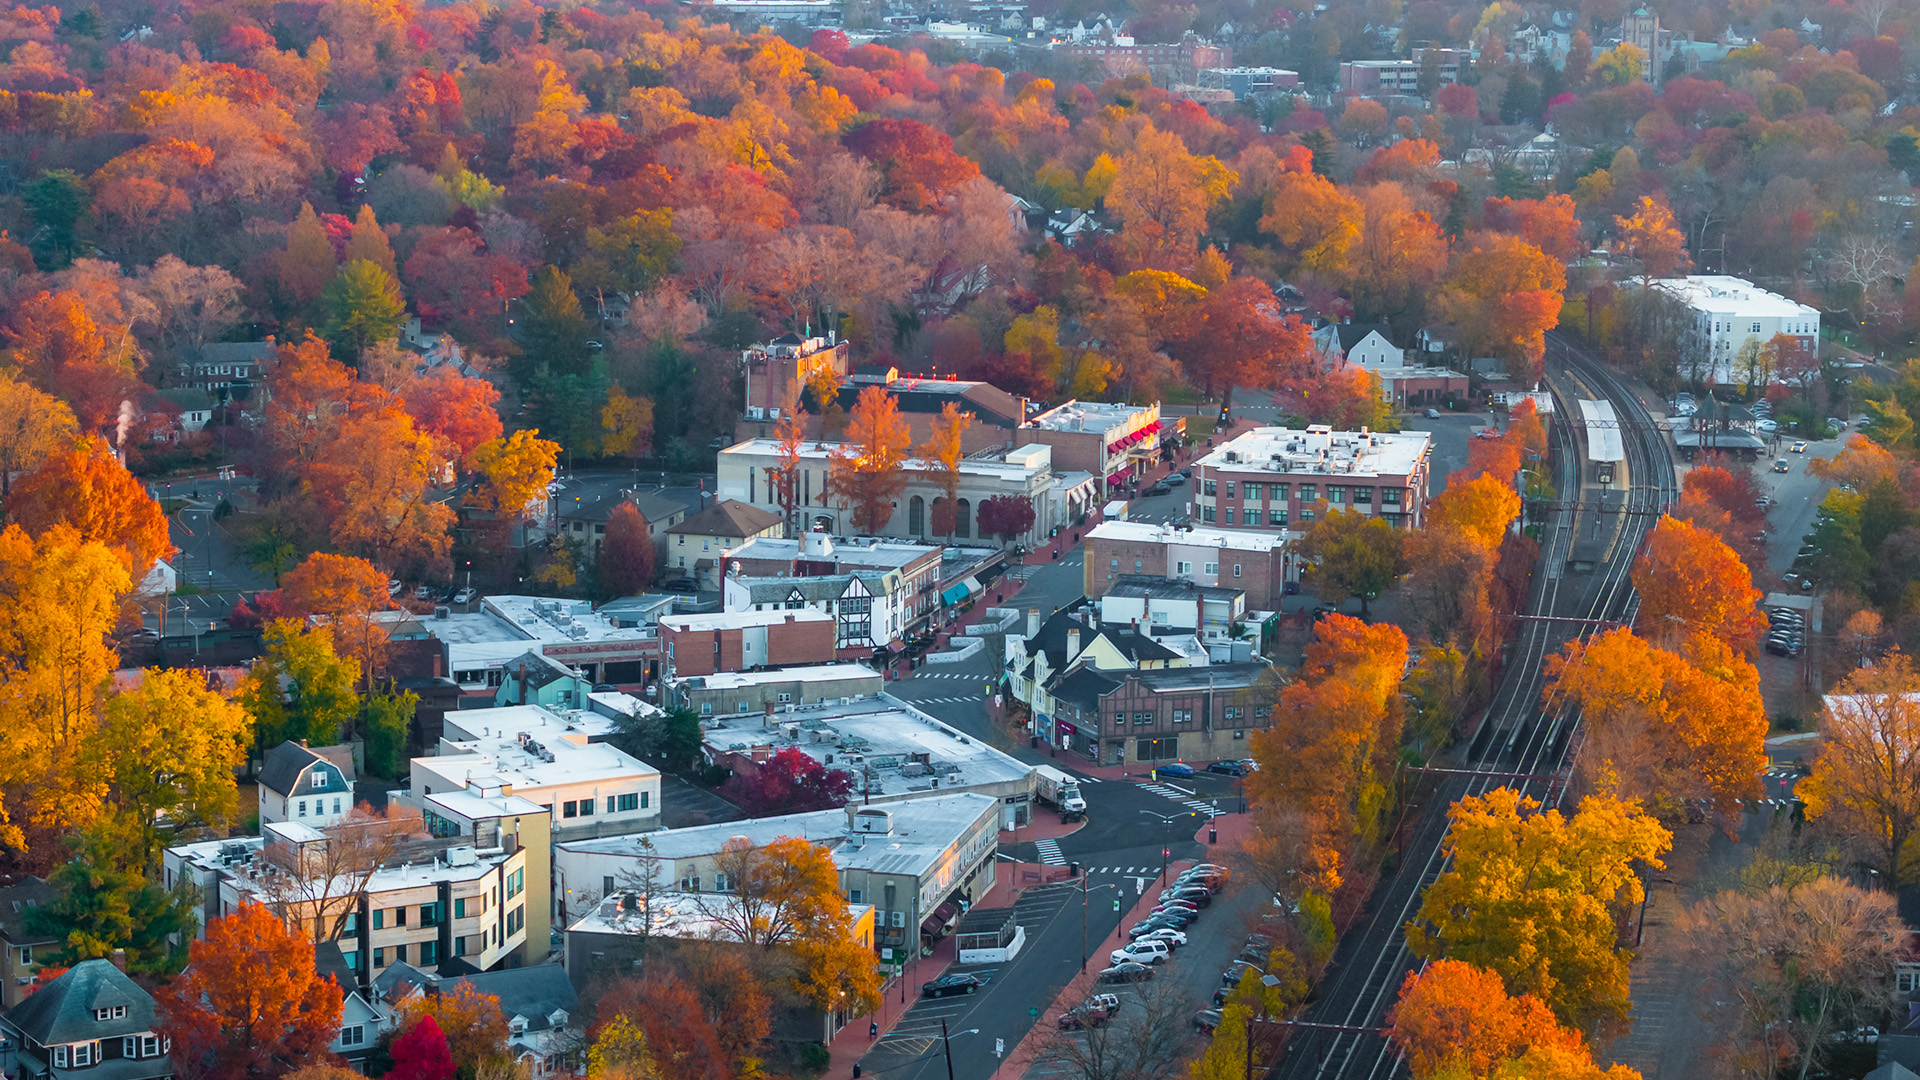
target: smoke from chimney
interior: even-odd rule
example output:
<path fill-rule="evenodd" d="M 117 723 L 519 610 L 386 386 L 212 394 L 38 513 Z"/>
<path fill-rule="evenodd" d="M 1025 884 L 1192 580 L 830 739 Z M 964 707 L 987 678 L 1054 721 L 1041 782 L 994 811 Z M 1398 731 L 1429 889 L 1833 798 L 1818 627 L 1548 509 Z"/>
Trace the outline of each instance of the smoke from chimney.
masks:
<path fill-rule="evenodd" d="M 116 424 L 116 448 L 124 447 L 125 438 L 135 419 L 132 402 L 123 399 L 119 406 Z"/>

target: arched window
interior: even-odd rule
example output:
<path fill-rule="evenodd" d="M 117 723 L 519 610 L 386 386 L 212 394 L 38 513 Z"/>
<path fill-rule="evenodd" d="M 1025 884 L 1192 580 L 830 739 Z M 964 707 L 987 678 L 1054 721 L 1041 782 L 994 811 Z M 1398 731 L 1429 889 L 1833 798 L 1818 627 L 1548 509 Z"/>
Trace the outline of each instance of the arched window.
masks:
<path fill-rule="evenodd" d="M 925 536 L 925 505 L 921 496 L 915 495 L 909 501 L 908 527 L 910 535 L 917 536 Z"/>
<path fill-rule="evenodd" d="M 956 502 L 955 527 L 955 536 L 962 539 L 971 537 L 971 505 L 969 500 L 959 498 Z"/>

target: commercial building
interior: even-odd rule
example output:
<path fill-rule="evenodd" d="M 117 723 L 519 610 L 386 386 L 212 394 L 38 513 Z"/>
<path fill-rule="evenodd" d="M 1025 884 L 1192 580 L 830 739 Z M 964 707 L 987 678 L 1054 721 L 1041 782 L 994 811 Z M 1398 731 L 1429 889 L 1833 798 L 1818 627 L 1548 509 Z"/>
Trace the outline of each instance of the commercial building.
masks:
<path fill-rule="evenodd" d="M 709 764 L 737 773 L 755 769 L 789 747 L 852 776 L 854 793 L 864 804 L 891 804 L 960 790 L 990 795 L 1000 802 L 1002 828 L 1015 828 L 1028 822 L 1033 784 L 1030 767 L 900 701 L 884 695 L 878 699 L 769 715 L 715 719 L 703 725 L 702 755 Z M 991 689 L 981 685 L 982 699 Z"/>
<path fill-rule="evenodd" d="M 878 806 L 858 806 L 657 832 L 645 836 L 566 842 L 555 848 L 556 893 L 563 913 L 591 912 L 606 898 L 642 889 L 650 875 L 655 888 L 721 901 L 729 886 L 722 865 L 722 848 L 738 840 L 761 847 L 781 838 L 797 838 L 829 851 L 839 872 L 841 891 L 849 903 L 876 907 L 875 942 L 884 953 L 943 936 L 960 910 L 983 898 L 995 883 L 997 842 L 1001 819 L 998 800 L 980 793 L 949 793 Z"/>
<path fill-rule="evenodd" d="M 1247 733 L 1271 725 L 1273 693 L 1259 686 L 1270 667 L 1262 661 L 1146 671 L 1104 671 L 1090 664 L 1077 666 L 1049 680 L 1046 694 L 1055 711 L 1036 717 L 1036 734 L 1098 765 L 1147 764 L 1177 760 L 1200 762 L 1240 759 L 1249 755 Z"/>
<path fill-rule="evenodd" d="M 1214 67 L 1201 69 L 1197 76 L 1197 84 L 1200 88 L 1231 91 L 1236 102 L 1256 96 L 1295 89 L 1299 83 L 1298 72 L 1270 67 L 1244 67 Z"/>
<path fill-rule="evenodd" d="M 776 537 L 785 531 L 785 523 L 780 515 L 732 500 L 721 500 L 667 529 L 666 541 L 667 569 L 692 580 L 699 589 L 718 589 L 721 572 L 721 559 L 724 552 L 759 537 Z"/>
<path fill-rule="evenodd" d="M 475 784 L 521 797 L 541 806 L 550 818 L 553 835 L 562 837 L 607 835 L 651 829 L 659 825 L 660 772 L 606 742 L 593 742 L 593 728 L 611 724 L 607 717 L 578 713 L 559 715 L 538 707 L 522 707 L 454 713 L 436 755 L 411 759 L 409 789 L 392 797 L 428 813 L 431 828 L 436 811 L 429 799 L 437 793 L 468 791 Z M 451 728 L 455 716 L 465 728 Z"/>
<path fill-rule="evenodd" d="M 1200 586 L 1217 586 L 1243 590 L 1251 607 L 1263 610 L 1279 610 L 1287 582 L 1299 579 L 1287 545 L 1295 535 L 1282 528 L 1262 532 L 1251 528 L 1187 527 L 1112 520 L 1102 522 L 1086 535 L 1083 590 L 1087 597 L 1101 597 L 1124 576 L 1139 575 L 1179 579 Z"/>
<path fill-rule="evenodd" d="M 790 332 L 763 345 L 755 345 L 742 352 L 742 365 L 745 381 L 745 417 L 750 420 L 778 421 L 788 403 L 798 398 L 809 374 L 819 365 L 830 365 L 838 379 L 844 379 L 851 371 L 850 346 L 831 333 L 826 337 L 804 338 Z"/>
<path fill-rule="evenodd" d="M 361 985 L 368 985 L 390 964 L 409 964 L 429 972 L 456 958 L 465 970 L 538 963 L 550 949 L 550 839 L 546 812 L 528 803 L 503 801 L 503 812 L 477 840 L 470 836 L 410 839 L 392 846 L 377 865 L 353 861 L 364 848 L 341 830 L 386 827 L 344 825 L 322 832 L 294 821 L 265 825 L 264 836 L 203 842 L 167 848 L 162 859 L 169 888 L 184 882 L 197 888 L 203 904 L 197 912 L 201 937 L 207 922 L 233 913 L 244 903 L 260 903 L 306 933 L 318 922 L 322 940 L 335 941 Z"/>
<path fill-rule="evenodd" d="M 954 539 L 966 540 L 981 536 L 978 515 L 981 504 L 996 497 L 1018 498 L 1033 504 L 1035 523 L 1024 533 L 1004 540 L 1036 547 L 1052 536 L 1052 530 L 1083 515 L 1100 495 L 1092 474 L 1074 471 L 1055 472 L 1050 446 L 1029 444 L 992 458 L 965 458 L 959 463 Z M 781 511 L 766 472 L 782 463 L 777 441 L 753 438 L 718 452 L 718 494 L 777 514 Z M 798 500 L 804 508 L 804 527 L 842 535 L 853 535 L 851 508 L 828 493 L 832 454 L 838 443 L 809 443 L 798 453 Z M 923 539 L 932 536 L 933 510 L 945 496 L 930 464 L 911 458 L 900 466 L 908 481 L 880 535 Z"/>
<path fill-rule="evenodd" d="M 1717 384 L 1745 382 L 1748 374 L 1743 350 L 1764 348 L 1777 334 L 1792 337 L 1803 351 L 1817 351 L 1820 328 L 1820 311 L 1732 276 L 1696 275 L 1655 281 L 1653 285 L 1680 300 L 1693 313 L 1693 324 L 1681 365 L 1683 374 L 1695 381 Z"/>
<path fill-rule="evenodd" d="M 438 607 L 432 615 L 415 618 L 399 612 L 392 615 L 431 640 L 440 656 L 433 675 L 448 672 L 466 697 L 493 699 L 508 675 L 508 665 L 531 650 L 562 664 L 583 671 L 591 683 L 640 683 L 656 677 L 660 643 L 654 629 L 611 614 L 596 613 L 588 601 L 515 595 L 484 597 L 477 612 L 466 613 Z"/>
<path fill-rule="evenodd" d="M 1410 59 L 1343 61 L 1340 66 L 1339 83 L 1341 92 L 1363 95 L 1372 95 L 1384 93 L 1418 95 L 1422 68 L 1429 54 L 1434 57 L 1439 86 L 1458 82 L 1463 65 L 1470 63 L 1470 54 L 1465 49 L 1415 48 Z"/>
<path fill-rule="evenodd" d="M 956 376 L 905 374 L 890 364 L 857 365 L 839 384 L 835 401 L 842 410 L 850 412 L 865 389 L 878 386 L 893 400 L 907 424 L 915 446 L 926 442 L 946 405 L 952 404 L 973 419 L 962 435 L 962 451 L 969 455 L 996 449 L 1011 449 L 1030 410 L 1027 399 L 1002 390 L 986 382 L 960 379 Z M 751 404 L 735 426 L 736 441 L 774 437 L 778 416 L 754 414 Z M 818 405 L 809 405 L 806 421 L 806 437 L 812 441 L 823 437 L 822 419 Z"/>
<path fill-rule="evenodd" d="M 765 537 L 726 552 L 729 573 L 747 579 L 825 577 L 862 573 L 870 575 L 898 572 L 905 595 L 906 630 L 910 630 L 939 609 L 942 584 L 965 567 L 991 563 L 1002 559 L 998 549 L 945 547 L 935 544 L 867 537 L 838 539 L 816 528 L 790 540 Z"/>
<path fill-rule="evenodd" d="M 1154 635 L 1190 634 L 1210 643 L 1230 640 L 1248 616 L 1245 592 L 1242 588 L 1198 585 L 1189 580 L 1149 575 L 1122 575 L 1114 580 L 1098 601 L 1099 623 L 1104 626 L 1132 626 Z"/>
<path fill-rule="evenodd" d="M 1133 37 L 1121 35 L 1104 40 L 1099 39 L 1055 45 L 1056 50 L 1076 59 L 1088 59 L 1097 62 L 1111 75 L 1122 77 L 1144 71 L 1153 76 L 1155 83 L 1161 85 L 1190 82 L 1198 71 L 1205 68 L 1230 66 L 1232 58 L 1231 47 L 1207 43 L 1188 31 L 1177 43 L 1137 43 Z"/>
<path fill-rule="evenodd" d="M 1071 400 L 1032 418 L 1023 434 L 1028 442 L 1052 447 L 1052 459 L 1060 468 L 1092 473 L 1103 480 L 1105 492 L 1120 487 L 1161 457 L 1163 445 L 1176 436 L 1162 421 L 1158 404 L 1132 405 Z"/>
<path fill-rule="evenodd" d="M 707 674 L 670 681 L 667 691 L 673 706 L 696 711 L 701 717 L 734 716 L 786 712 L 822 704 L 836 704 L 877 697 L 885 687 L 880 672 L 859 663 L 837 663 L 805 667 L 779 668 L 747 672 Z"/>
<path fill-rule="evenodd" d="M 666 680 L 792 665 L 827 663 L 837 658 L 836 617 L 820 611 L 780 609 L 666 616 L 660 622 Z"/>
<path fill-rule="evenodd" d="M 829 616 L 833 620 L 835 654 L 850 656 L 872 655 L 875 651 L 902 649 L 906 640 L 924 621 L 913 592 L 908 589 L 900 570 L 881 572 L 861 572 L 799 577 L 750 577 L 730 575 L 723 581 L 723 605 L 728 613 L 764 613 L 809 611 Z"/>
<path fill-rule="evenodd" d="M 1419 527 L 1429 486 L 1431 435 L 1425 432 L 1338 432 L 1322 424 L 1300 430 L 1278 427 L 1256 428 L 1239 436 L 1195 462 L 1191 485 L 1191 511 L 1194 522 L 1226 529 L 1278 529 L 1313 519 L 1316 502 L 1326 501 L 1332 508 L 1376 515 L 1394 526 Z"/>

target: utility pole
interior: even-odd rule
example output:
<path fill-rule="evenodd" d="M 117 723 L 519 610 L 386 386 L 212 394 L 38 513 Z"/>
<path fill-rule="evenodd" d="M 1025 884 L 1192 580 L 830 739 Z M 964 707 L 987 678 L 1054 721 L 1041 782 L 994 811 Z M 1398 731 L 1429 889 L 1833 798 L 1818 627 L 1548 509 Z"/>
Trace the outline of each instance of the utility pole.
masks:
<path fill-rule="evenodd" d="M 951 1052 L 950 1037 L 948 1032 L 946 1019 L 943 1017 L 941 1021 L 942 1038 L 947 1070 L 948 1080 L 954 1080 L 954 1072 Z"/>

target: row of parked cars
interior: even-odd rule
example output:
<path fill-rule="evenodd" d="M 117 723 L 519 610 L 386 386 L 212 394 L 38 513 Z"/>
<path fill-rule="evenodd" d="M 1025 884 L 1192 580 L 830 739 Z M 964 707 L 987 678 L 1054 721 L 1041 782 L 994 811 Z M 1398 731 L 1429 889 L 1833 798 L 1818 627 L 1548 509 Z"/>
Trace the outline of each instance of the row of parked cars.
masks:
<path fill-rule="evenodd" d="M 1228 875 L 1225 868 L 1214 864 L 1199 864 L 1182 873 L 1160 894 L 1152 911 L 1128 930 L 1129 944 L 1110 953 L 1110 966 L 1097 974 L 1101 984 L 1140 982 L 1152 979 L 1155 966 L 1170 960 L 1174 951 L 1188 944 L 1187 929 L 1227 883 Z"/>
<path fill-rule="evenodd" d="M 1784 607 L 1768 608 L 1769 632 L 1765 640 L 1765 646 L 1768 652 L 1789 657 L 1799 657 L 1804 643 L 1804 615 L 1799 611 Z"/>

